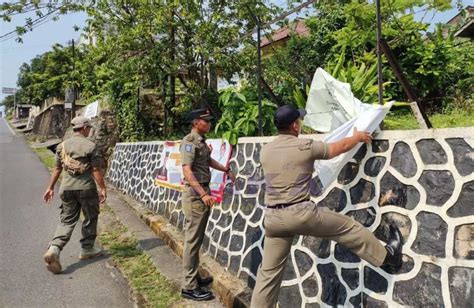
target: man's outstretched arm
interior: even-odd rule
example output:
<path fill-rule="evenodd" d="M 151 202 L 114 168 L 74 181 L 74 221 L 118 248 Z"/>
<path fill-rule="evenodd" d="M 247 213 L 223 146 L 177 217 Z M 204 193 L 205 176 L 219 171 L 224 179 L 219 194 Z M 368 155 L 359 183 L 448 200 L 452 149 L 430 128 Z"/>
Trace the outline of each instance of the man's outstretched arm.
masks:
<path fill-rule="evenodd" d="M 363 131 L 357 131 L 357 128 L 354 128 L 353 136 L 344 138 L 338 141 L 333 143 L 329 143 L 329 151 L 327 159 L 331 159 L 341 154 L 349 151 L 356 146 L 359 142 L 363 142 L 368 144 L 372 142 L 372 137 L 370 133 Z"/>

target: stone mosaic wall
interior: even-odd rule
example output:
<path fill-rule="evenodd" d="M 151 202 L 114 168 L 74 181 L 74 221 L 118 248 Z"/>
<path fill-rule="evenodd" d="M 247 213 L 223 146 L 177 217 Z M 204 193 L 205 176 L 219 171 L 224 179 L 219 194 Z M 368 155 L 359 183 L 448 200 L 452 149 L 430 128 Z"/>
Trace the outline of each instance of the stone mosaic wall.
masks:
<path fill-rule="evenodd" d="M 350 162 L 342 169 L 336 182 L 323 193 L 319 192 L 316 177 L 312 199 L 317 203 L 352 217 L 371 230 L 380 240 L 386 241 L 387 223 L 395 223 L 400 227 L 405 240 L 402 272 L 392 275 L 372 266 L 335 242 L 302 236 L 295 238 L 280 294 L 281 307 L 355 306 L 384 307 L 403 306 L 474 307 L 474 134 L 474 128 L 460 129 L 401 131 L 380 133 L 370 147 L 363 146 Z M 232 273 L 247 281 L 250 287 L 254 286 L 256 271 L 262 258 L 264 181 L 259 162 L 259 153 L 263 144 L 269 142 L 272 138 L 245 138 L 240 140 L 232 156 L 231 167 L 239 172 L 235 188 L 228 184 L 223 203 L 213 208 L 202 250 L 213 257 Z M 151 210 L 168 218 L 171 223 L 182 230 L 184 221 L 179 192 L 155 186 L 153 181 L 156 170 L 164 163 L 161 156 L 163 142 L 117 143 L 108 176 L 109 181 L 117 187 L 142 202 Z M 310 136 L 319 141 L 323 136 Z"/>

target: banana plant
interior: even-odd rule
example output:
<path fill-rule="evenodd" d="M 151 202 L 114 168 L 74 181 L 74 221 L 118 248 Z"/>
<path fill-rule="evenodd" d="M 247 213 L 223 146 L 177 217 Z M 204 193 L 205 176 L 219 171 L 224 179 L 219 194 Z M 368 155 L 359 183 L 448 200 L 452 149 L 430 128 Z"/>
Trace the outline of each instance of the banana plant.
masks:
<path fill-rule="evenodd" d="M 305 90 L 305 94 L 307 95 L 303 95 L 302 91 L 297 85 L 293 91 L 293 95 L 296 106 L 301 109 L 305 109 L 308 95 L 309 95 L 310 86 L 308 85 L 306 85 Z"/>
<path fill-rule="evenodd" d="M 345 62 L 345 52 L 343 49 L 337 61 L 328 65 L 328 72 L 336 79 L 343 82 L 349 83 L 354 96 L 361 100 L 362 102 L 372 104 L 377 103 L 378 96 L 377 67 L 372 56 L 368 55 L 363 59 L 356 61 L 355 63 L 351 61 Z M 305 108 L 310 86 L 306 84 L 305 95 L 300 87 L 295 87 L 293 94 L 294 101 L 298 108 Z M 390 82 L 384 82 L 383 87 L 387 86 Z"/>
<path fill-rule="evenodd" d="M 354 96 L 361 100 L 363 102 L 372 104 L 377 103 L 378 96 L 377 67 L 375 59 L 373 55 L 367 54 L 364 58 L 352 61 L 345 62 L 345 49 L 343 49 L 336 63 L 330 63 L 328 66 L 328 72 L 335 78 L 340 81 L 349 83 Z M 384 87 L 390 84 L 390 82 L 383 83 Z"/>

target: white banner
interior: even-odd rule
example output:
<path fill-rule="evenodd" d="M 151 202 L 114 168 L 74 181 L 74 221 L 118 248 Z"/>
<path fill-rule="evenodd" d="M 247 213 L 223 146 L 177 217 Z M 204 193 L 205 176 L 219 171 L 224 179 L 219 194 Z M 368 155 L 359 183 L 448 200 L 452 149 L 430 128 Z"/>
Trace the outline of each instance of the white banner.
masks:
<path fill-rule="evenodd" d="M 324 142 L 329 143 L 336 142 L 344 138 L 352 136 L 355 127 L 359 131 L 366 131 L 372 133 L 377 129 L 390 109 L 394 102 L 390 102 L 384 106 L 374 105 L 351 120 L 347 122 L 332 132 L 325 138 Z M 337 177 L 340 171 L 352 158 L 357 152 L 362 145 L 362 143 L 360 143 L 350 151 L 334 158 L 330 160 L 320 160 L 315 162 L 315 172 L 319 177 L 324 189 L 331 185 L 332 183 Z"/>
<path fill-rule="evenodd" d="M 307 115 L 304 120 L 304 124 L 319 132 L 329 132 L 334 130 L 364 111 L 369 109 L 372 105 L 363 103 L 353 95 L 349 84 L 337 80 L 321 68 L 318 68 L 315 73 L 313 79 L 308 96 L 306 107 Z"/>
<path fill-rule="evenodd" d="M 355 127 L 359 131 L 366 131 L 372 133 L 376 130 L 392 106 L 394 102 L 389 102 L 383 106 L 367 104 L 363 103 L 352 94 L 350 85 L 339 81 L 321 68 L 318 68 L 314 75 L 310 90 L 306 107 L 307 114 L 304 120 L 305 124 L 319 132 L 332 132 L 325 138 L 324 142 L 329 143 L 334 143 L 344 138 L 352 136 Z M 315 172 L 319 177 L 324 189 L 331 185 L 344 165 L 351 160 L 362 144 L 360 143 L 354 148 L 348 152 L 338 156 L 330 160 L 321 160 L 315 162 Z"/>

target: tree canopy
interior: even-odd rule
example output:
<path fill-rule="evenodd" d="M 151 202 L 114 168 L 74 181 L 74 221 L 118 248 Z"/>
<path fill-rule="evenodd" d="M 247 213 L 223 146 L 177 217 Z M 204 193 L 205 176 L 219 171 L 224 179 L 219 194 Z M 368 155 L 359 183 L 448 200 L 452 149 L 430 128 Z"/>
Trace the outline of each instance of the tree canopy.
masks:
<path fill-rule="evenodd" d="M 234 138 L 239 136 L 256 134 L 253 120 L 256 101 L 256 48 L 255 35 L 246 35 L 255 29 L 255 15 L 264 24 L 279 15 L 283 10 L 268 1 L 240 0 L 196 0 L 116 1 L 94 0 L 96 1 L 52 2 L 31 1 L 0 5 L 0 16 L 7 22 L 13 14 L 36 11 L 39 21 L 29 19 L 15 34 L 19 42 L 24 32 L 32 30 L 44 16 L 57 17 L 72 11 L 85 11 L 88 15 L 84 34 L 95 43 L 79 45 L 73 59 L 71 46 L 56 45 L 49 51 L 22 65 L 18 78 L 21 100 L 36 104 L 51 96 L 63 96 L 65 88 L 75 86 L 84 102 L 106 97 L 117 117 L 122 138 L 126 140 L 153 138 L 171 138 L 170 133 L 181 136 L 188 127 L 186 117 L 189 110 L 202 106 L 208 107 L 217 115 L 225 114 L 225 118 L 216 133 Z M 304 101 L 304 92 L 318 66 L 337 73 L 337 77 L 350 83 L 366 102 L 374 102 L 374 66 L 376 62 L 375 9 L 374 4 L 356 0 L 334 1 L 317 1 L 313 13 L 303 21 L 310 31 L 308 36 L 302 37 L 294 35 L 263 61 L 263 75 L 272 90 L 284 103 L 297 104 Z M 382 0 L 383 36 L 393 50 L 403 70 L 423 101 L 434 110 L 444 108 L 459 91 L 469 99 L 472 95 L 473 65 L 472 42 L 459 41 L 452 36 L 453 31 L 439 25 L 431 32 L 427 21 L 414 19 L 414 11 L 442 11 L 451 8 L 449 0 Z M 385 99 L 405 100 L 404 94 L 389 66 L 384 63 Z M 163 108 L 160 120 L 143 106 L 143 89 L 151 89 Z M 237 73 L 243 81 L 241 89 L 234 89 L 218 93 L 216 86 L 216 78 L 231 80 Z M 229 114 L 229 107 L 239 111 L 246 120 L 239 121 Z M 268 113 L 277 106 L 267 103 Z M 277 23 L 281 26 L 292 21 L 284 20 Z M 273 130 L 269 124 L 265 129 L 267 134 Z M 264 32 L 271 37 L 271 30 L 267 27 Z M 288 1 L 291 6 L 301 1 Z M 270 100 L 270 96 L 266 94 L 264 98 Z"/>

